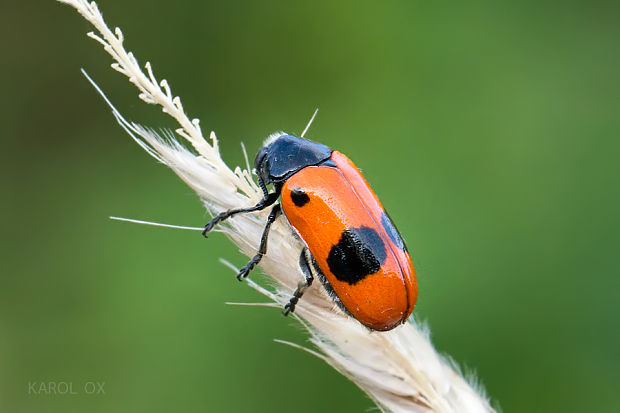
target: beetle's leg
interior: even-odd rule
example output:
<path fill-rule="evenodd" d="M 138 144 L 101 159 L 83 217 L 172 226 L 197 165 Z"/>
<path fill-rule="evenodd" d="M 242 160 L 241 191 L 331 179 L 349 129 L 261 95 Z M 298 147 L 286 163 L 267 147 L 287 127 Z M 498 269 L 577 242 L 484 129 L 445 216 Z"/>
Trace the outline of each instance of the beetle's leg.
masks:
<path fill-rule="evenodd" d="M 299 263 L 301 269 L 305 276 L 305 280 L 299 283 L 298 286 L 289 302 L 285 305 L 283 313 L 284 316 L 288 316 L 288 314 L 294 312 L 297 303 L 307 289 L 307 288 L 311 286 L 314 278 L 311 268 L 312 268 L 312 258 L 310 253 L 307 247 L 304 247 L 301 253 Z"/>
<path fill-rule="evenodd" d="M 251 207 L 230 209 L 222 212 L 211 219 L 205 226 L 202 235 L 206 237 L 207 233 L 212 230 L 214 226 L 234 215 L 241 213 L 255 212 L 266 208 L 274 203 L 279 197 L 281 188 L 277 185 L 273 193 L 269 193 L 263 180 L 259 176 L 258 181 L 264 196 L 256 205 Z"/>
<path fill-rule="evenodd" d="M 236 278 L 239 280 L 248 276 L 249 272 L 257 265 L 265 254 L 267 250 L 267 242 L 270 229 L 272 224 L 282 212 L 280 204 L 276 204 L 272 209 L 268 217 L 261 239 L 260 245 L 257 253 L 245 266 L 241 268 Z"/>

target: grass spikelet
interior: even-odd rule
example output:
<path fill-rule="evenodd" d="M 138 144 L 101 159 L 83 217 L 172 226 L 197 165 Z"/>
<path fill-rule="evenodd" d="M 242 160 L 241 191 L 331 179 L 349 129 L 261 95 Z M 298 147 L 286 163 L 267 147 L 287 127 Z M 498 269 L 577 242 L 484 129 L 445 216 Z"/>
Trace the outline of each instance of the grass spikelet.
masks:
<path fill-rule="evenodd" d="M 494 412 L 481 389 L 465 380 L 451 362 L 440 355 L 431 344 L 426 326 L 411 321 L 388 332 L 372 332 L 343 313 L 334 303 L 319 283 L 314 283 L 298 304 L 294 316 L 309 332 L 311 342 L 318 351 L 305 348 L 294 343 L 280 342 L 306 350 L 319 357 L 356 384 L 384 411 L 400 412 Z M 96 3 L 83 0 L 57 0 L 76 9 L 97 30 L 87 35 L 102 45 L 114 60 L 112 68 L 125 76 L 138 90 L 140 99 L 149 104 L 158 105 L 179 124 L 175 133 L 162 134 L 133 122 L 129 122 L 118 112 L 95 83 L 91 81 L 110 106 L 116 119 L 128 134 L 149 154 L 172 169 L 183 181 L 197 193 L 209 211 L 215 213 L 234 207 L 254 205 L 263 195 L 254 181 L 248 165 L 231 169 L 225 164 L 220 155 L 216 135 L 212 132 L 205 140 L 198 119 L 188 118 L 179 97 L 174 95 L 167 79 L 158 80 L 149 61 L 141 66 L 134 54 L 124 49 L 125 38 L 119 27 L 112 30 L 107 26 Z M 249 279 L 248 284 L 266 296 L 281 308 L 287 302 L 303 276 L 298 266 L 298 259 L 302 246 L 291 234 L 291 230 L 282 219 L 272 225 L 268 252 L 259 266 L 273 281 L 277 292 L 272 293 Z M 268 213 L 259 212 L 255 214 L 235 216 L 220 228 L 245 255 L 254 256 Z M 187 142 L 192 150 L 180 144 L 180 140 Z"/>

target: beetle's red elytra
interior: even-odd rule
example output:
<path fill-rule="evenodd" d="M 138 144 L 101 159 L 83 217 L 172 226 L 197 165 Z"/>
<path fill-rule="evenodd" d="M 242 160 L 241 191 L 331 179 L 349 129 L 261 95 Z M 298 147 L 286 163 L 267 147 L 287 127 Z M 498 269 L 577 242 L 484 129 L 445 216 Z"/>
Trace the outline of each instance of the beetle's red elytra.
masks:
<path fill-rule="evenodd" d="M 204 228 L 204 235 L 218 223 L 236 214 L 258 211 L 273 205 L 265 226 L 258 252 L 239 272 L 238 279 L 246 277 L 266 253 L 269 231 L 272 224 L 282 212 L 304 245 L 299 264 L 306 277 L 285 307 L 284 315 L 293 312 L 297 303 L 316 276 L 342 309 L 370 329 L 382 331 L 390 330 L 406 321 L 413 310 L 417 299 L 417 284 L 415 270 L 404 242 L 379 200 L 358 169 L 345 155 L 322 144 L 290 135 L 282 135 L 263 147 L 256 156 L 255 165 L 259 185 L 265 197 L 255 206 L 228 210 L 214 217 Z M 273 185 L 273 192 L 268 191 L 267 184 Z"/>

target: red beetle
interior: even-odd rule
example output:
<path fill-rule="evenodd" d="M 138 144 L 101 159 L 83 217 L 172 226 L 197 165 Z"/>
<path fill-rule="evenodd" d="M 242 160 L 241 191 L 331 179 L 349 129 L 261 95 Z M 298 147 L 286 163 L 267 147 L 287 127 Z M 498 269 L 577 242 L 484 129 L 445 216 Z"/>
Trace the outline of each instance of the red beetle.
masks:
<path fill-rule="evenodd" d="M 376 196 L 358 169 L 345 155 L 322 144 L 290 135 L 281 135 L 261 149 L 254 160 L 259 184 L 265 197 L 253 207 L 233 209 L 220 213 L 204 227 L 203 236 L 218 223 L 236 214 L 262 210 L 281 200 L 272 208 L 265 226 L 258 252 L 239 272 L 238 279 L 245 278 L 266 253 L 268 236 L 271 225 L 282 212 L 305 245 L 300 258 L 300 265 L 306 277 L 305 283 L 301 283 L 285 308 L 284 315 L 294 311 L 296 304 L 313 280 L 313 271 L 343 310 L 371 329 L 387 331 L 406 321 L 413 310 L 417 297 L 416 274 L 409 254 L 402 238 Z M 273 184 L 273 192 L 268 191 L 267 184 Z"/>

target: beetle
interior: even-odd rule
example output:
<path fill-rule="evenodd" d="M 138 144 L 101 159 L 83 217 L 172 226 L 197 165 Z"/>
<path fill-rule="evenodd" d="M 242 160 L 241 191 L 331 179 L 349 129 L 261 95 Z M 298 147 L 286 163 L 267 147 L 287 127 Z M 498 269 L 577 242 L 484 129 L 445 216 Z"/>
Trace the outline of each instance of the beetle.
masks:
<path fill-rule="evenodd" d="M 316 275 L 341 309 L 372 330 L 387 331 L 406 321 L 415 306 L 418 291 L 414 267 L 404 241 L 377 197 L 357 167 L 345 155 L 322 144 L 307 139 L 281 133 L 268 140 L 256 156 L 254 165 L 263 197 L 255 206 L 230 209 L 215 216 L 204 227 L 203 236 L 207 234 L 215 225 L 237 214 L 259 211 L 273 205 L 264 228 L 257 254 L 236 275 L 239 280 L 247 276 L 267 252 L 267 242 L 271 225 L 282 213 L 304 245 L 299 262 L 306 279 L 301 282 L 284 309 L 284 316 L 294 311 L 297 303 Z M 273 191 L 269 192 L 267 185 L 272 185 Z"/>

